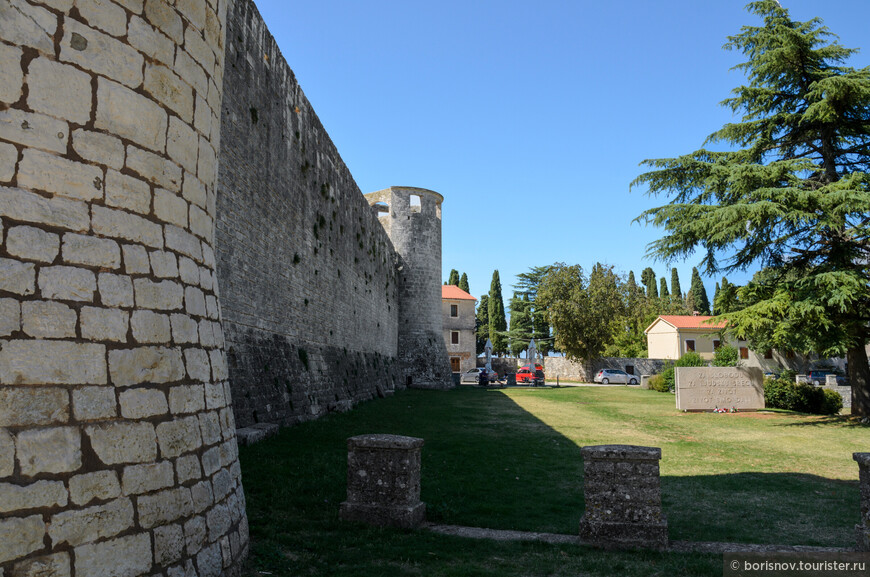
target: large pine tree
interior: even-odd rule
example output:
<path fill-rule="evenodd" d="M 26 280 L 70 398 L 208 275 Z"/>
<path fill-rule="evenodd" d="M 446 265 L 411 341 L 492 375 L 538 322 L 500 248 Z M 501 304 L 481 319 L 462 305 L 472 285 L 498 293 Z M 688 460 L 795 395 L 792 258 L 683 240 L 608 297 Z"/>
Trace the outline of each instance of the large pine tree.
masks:
<path fill-rule="evenodd" d="M 500 280 L 499 271 L 496 269 L 493 274 L 489 295 L 488 303 L 489 309 L 489 337 L 493 346 L 493 352 L 500 355 L 507 353 L 507 338 L 505 334 L 507 327 L 505 311 L 502 294 L 502 289 Z"/>
<path fill-rule="evenodd" d="M 647 211 L 638 218 L 664 228 L 665 236 L 651 245 L 650 253 L 665 259 L 684 258 L 699 249 L 707 274 L 740 270 L 759 265 L 765 268 L 738 292 L 742 309 L 724 314 L 734 332 L 757 346 L 818 351 L 827 356 L 847 354 L 853 395 L 852 414 L 870 415 L 870 372 L 865 347 L 870 335 L 870 174 L 870 68 L 856 69 L 843 65 L 856 50 L 843 47 L 817 17 L 805 22 L 794 21 L 776 0 L 750 2 L 748 10 L 762 19 L 762 26 L 744 26 L 724 47 L 741 52 L 747 60 L 736 67 L 746 75 L 749 84 L 736 88 L 723 104 L 743 118 L 716 131 L 707 141 L 727 144 L 725 152 L 702 149 L 680 157 L 644 161 L 652 170 L 638 177 L 632 186 L 646 185 L 651 195 L 669 195 L 670 204 Z"/>

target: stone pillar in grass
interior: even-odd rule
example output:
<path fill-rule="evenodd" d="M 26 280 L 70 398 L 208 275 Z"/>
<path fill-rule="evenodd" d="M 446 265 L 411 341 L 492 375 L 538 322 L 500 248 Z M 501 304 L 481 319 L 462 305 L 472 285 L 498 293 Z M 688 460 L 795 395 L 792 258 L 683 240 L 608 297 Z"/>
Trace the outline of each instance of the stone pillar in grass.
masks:
<path fill-rule="evenodd" d="M 373 525 L 412 528 L 421 524 L 425 517 L 425 503 L 420 501 L 421 461 L 421 449 L 424 443 L 423 439 L 393 435 L 372 434 L 353 437 L 348 440 L 347 498 L 340 506 L 340 517 L 345 520 L 361 522 Z"/>
<path fill-rule="evenodd" d="M 661 452 L 660 448 L 622 445 L 583 446 L 585 511 L 580 523 L 580 537 L 591 544 L 609 548 L 634 547 L 662 549 L 668 546 L 667 520 L 662 512 L 659 467 Z"/>
<path fill-rule="evenodd" d="M 226 0 L 0 0 L 0 575 L 151 576 L 238 575 L 248 538 L 214 271 L 215 186 L 223 76 Z"/>
<path fill-rule="evenodd" d="M 870 551 L 870 453 L 853 453 L 853 459 L 859 464 L 861 524 L 856 525 L 856 547 L 858 551 Z"/>

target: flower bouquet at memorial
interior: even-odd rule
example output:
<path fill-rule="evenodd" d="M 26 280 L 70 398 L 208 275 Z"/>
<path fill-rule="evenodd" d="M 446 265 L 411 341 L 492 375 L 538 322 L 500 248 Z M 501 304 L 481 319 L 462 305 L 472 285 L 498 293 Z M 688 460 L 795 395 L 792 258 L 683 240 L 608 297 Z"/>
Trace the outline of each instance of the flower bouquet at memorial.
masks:
<path fill-rule="evenodd" d="M 714 408 L 713 412 L 716 413 L 726 413 L 729 411 L 725 408 L 719 408 L 718 406 Z"/>

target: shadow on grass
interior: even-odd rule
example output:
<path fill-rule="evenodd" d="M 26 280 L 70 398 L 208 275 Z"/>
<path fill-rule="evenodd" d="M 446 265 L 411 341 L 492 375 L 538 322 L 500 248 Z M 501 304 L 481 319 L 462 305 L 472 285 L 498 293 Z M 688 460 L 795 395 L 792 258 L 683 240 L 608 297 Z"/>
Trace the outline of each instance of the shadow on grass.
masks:
<path fill-rule="evenodd" d="M 476 541 L 429 534 L 368 528 L 339 522 L 337 508 L 346 495 L 346 438 L 363 433 L 391 433 L 425 438 L 422 459 L 422 496 L 429 521 L 480 527 L 576 534 L 583 509 L 583 474 L 580 447 L 499 392 L 465 388 L 453 392 L 407 391 L 386 399 L 360 405 L 354 411 L 285 429 L 274 439 L 239 450 L 254 552 L 251 567 L 278 575 L 612 575 L 721 575 L 721 556 L 634 552 L 604 553 L 580 547 Z M 740 473 L 662 478 L 663 503 L 673 540 L 849 546 L 859 513 L 857 482 L 835 481 L 814 475 L 777 473 Z M 578 418 L 583 418 L 582 400 L 578 398 Z"/>
<path fill-rule="evenodd" d="M 861 417 L 848 415 L 831 415 L 819 416 L 789 411 L 781 411 L 782 414 L 794 415 L 808 417 L 808 420 L 782 424 L 777 426 L 790 427 L 805 427 L 826 426 L 835 425 L 845 427 L 870 428 L 870 424 L 861 423 Z"/>

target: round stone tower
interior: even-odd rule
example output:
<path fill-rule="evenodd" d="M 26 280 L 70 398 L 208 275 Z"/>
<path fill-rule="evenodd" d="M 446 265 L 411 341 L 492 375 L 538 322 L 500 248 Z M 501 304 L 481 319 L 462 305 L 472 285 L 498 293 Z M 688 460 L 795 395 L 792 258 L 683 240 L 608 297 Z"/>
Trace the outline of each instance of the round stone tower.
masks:
<path fill-rule="evenodd" d="M 224 50 L 226 1 L 207 0 L 86 2 L 43 0 L 0 0 L 0 576 L 237 576 L 249 543 L 220 317 L 213 244 Z"/>
<path fill-rule="evenodd" d="M 365 196 L 376 210 L 380 221 L 389 235 L 397 255 L 397 266 L 399 283 L 398 342 L 397 354 L 403 376 L 403 384 L 415 388 L 452 388 L 451 373 L 442 331 L 441 300 L 441 204 L 444 198 L 434 191 L 412 187 L 391 187 Z"/>

